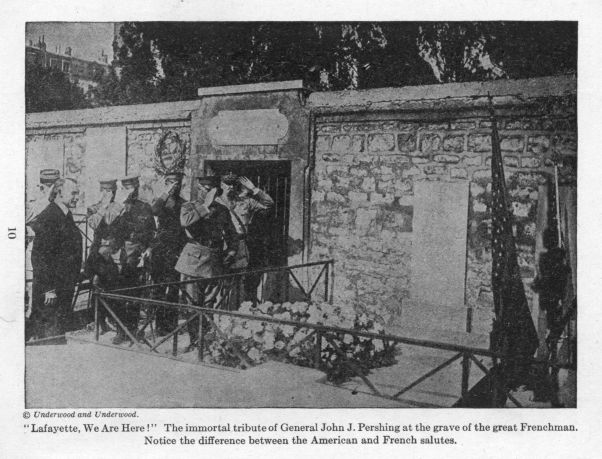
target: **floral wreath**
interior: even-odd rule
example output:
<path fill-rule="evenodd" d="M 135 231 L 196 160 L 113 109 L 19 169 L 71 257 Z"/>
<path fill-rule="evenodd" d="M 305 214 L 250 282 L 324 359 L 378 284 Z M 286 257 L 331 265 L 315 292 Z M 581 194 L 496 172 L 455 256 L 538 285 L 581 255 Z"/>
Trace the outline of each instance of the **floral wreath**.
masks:
<path fill-rule="evenodd" d="M 186 162 L 186 157 L 187 149 L 185 143 L 175 131 L 166 131 L 161 136 L 155 148 L 154 157 L 154 162 L 153 166 L 156 172 L 161 175 L 167 175 L 177 173 L 183 173 Z M 167 153 L 173 155 L 173 160 L 170 165 L 166 165 L 163 157 Z M 173 151 L 168 149 L 167 144 L 167 139 L 171 139 L 171 143 L 177 144 Z"/>

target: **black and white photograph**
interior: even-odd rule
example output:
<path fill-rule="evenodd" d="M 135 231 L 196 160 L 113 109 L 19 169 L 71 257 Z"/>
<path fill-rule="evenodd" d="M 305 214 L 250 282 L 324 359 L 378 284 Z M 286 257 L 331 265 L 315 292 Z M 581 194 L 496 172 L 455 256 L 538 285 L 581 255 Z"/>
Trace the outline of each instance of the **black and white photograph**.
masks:
<path fill-rule="evenodd" d="M 25 408 L 577 408 L 577 73 L 578 25 L 576 21 L 133 22 L 28 22 L 25 26 L 25 245 L 24 300 Z"/>
<path fill-rule="evenodd" d="M 596 312 L 600 281 L 599 126 L 602 109 L 599 17 L 602 10 L 596 2 L 556 0 L 477 2 L 367 0 L 284 2 L 269 0 L 179 0 L 81 3 L 70 0 L 33 0 L 23 5 L 8 0 L 2 20 L 0 137 L 3 153 L 0 217 L 0 348 L 2 352 L 0 399 L 0 457 L 51 458 L 112 457 L 337 458 L 400 457 L 433 458 L 596 457 L 600 448 L 599 346 L 602 317 Z"/>

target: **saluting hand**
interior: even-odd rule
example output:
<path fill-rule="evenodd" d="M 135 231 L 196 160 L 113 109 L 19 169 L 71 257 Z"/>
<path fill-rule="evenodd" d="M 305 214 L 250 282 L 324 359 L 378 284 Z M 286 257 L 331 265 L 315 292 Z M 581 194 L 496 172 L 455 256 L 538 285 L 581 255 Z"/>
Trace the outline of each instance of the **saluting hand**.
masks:
<path fill-rule="evenodd" d="M 45 293 L 45 299 L 44 304 L 47 306 L 53 306 L 56 302 L 57 297 L 55 292 L 54 291 L 50 291 Z"/>
<path fill-rule="evenodd" d="M 207 193 L 204 200 L 204 204 L 207 208 L 208 207 L 214 202 L 218 189 L 216 188 L 211 188 Z"/>
<path fill-rule="evenodd" d="M 256 188 L 252 181 L 246 177 L 242 176 L 241 175 L 238 179 L 239 184 L 250 191 L 255 191 Z"/>
<path fill-rule="evenodd" d="M 176 183 L 170 183 L 160 182 L 156 185 L 155 190 L 156 196 L 159 197 L 166 199 L 173 195 L 176 185 Z"/>

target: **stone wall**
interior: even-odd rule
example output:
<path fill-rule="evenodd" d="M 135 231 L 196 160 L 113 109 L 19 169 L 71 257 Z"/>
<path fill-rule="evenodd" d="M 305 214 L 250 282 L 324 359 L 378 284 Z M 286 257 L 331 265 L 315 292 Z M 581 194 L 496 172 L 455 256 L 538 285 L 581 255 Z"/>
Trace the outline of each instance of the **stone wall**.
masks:
<path fill-rule="evenodd" d="M 80 212 L 96 201 L 98 178 L 106 174 L 122 175 L 137 172 L 141 174 L 143 199 L 151 200 L 157 179 L 152 167 L 153 150 L 162 132 L 175 129 L 189 146 L 188 177 L 203 173 L 206 160 L 287 161 L 291 166 L 289 237 L 295 247 L 305 244 L 303 253 L 290 254 L 289 263 L 332 256 L 336 261 L 335 298 L 351 307 L 370 309 L 391 320 L 400 315 L 401 305 L 409 299 L 412 268 L 414 185 L 419 180 L 468 181 L 470 185 L 467 246 L 466 303 L 475 308 L 491 312 L 489 224 L 491 132 L 487 95 L 491 95 L 498 120 L 509 192 L 515 212 L 519 262 L 526 285 L 534 277 L 536 240 L 544 229 L 537 219 L 541 185 L 548 184 L 553 173 L 553 159 L 561 158 L 561 180 L 575 181 L 576 149 L 576 78 L 568 76 L 527 80 L 456 84 L 305 94 L 300 81 L 206 89 L 199 91 L 200 100 L 194 101 L 33 114 L 26 118 L 27 194 L 36 185 L 40 168 L 56 167 L 65 175 L 76 178 L 83 184 Z M 525 288 L 532 304 L 531 290 Z"/>
<path fill-rule="evenodd" d="M 489 204 L 491 191 L 491 121 L 484 107 L 474 100 L 455 101 L 452 111 L 446 106 L 451 102 L 441 94 L 441 100 L 408 101 L 408 105 L 422 104 L 419 112 L 403 111 L 401 102 L 391 103 L 395 95 L 392 89 L 379 107 L 378 90 L 371 99 L 376 105 L 364 104 L 370 97 L 369 91 L 362 92 L 359 104 L 347 94 L 333 94 L 331 107 L 326 95 L 321 94 L 315 108 L 319 115 L 316 122 L 315 170 L 312 188 L 312 254 L 317 257 L 331 257 L 337 260 L 335 296 L 355 306 L 376 311 L 387 319 L 393 319 L 400 314 L 403 301 L 410 296 L 413 195 L 414 184 L 419 180 L 470 181 L 467 252 L 466 303 L 473 308 L 491 310 L 491 265 Z M 531 282 L 535 274 L 535 238 L 544 229 L 537 226 L 538 186 L 548 184 L 553 174 L 553 157 L 563 157 L 565 163 L 574 165 L 576 158 L 576 116 L 574 95 L 563 94 L 559 97 L 536 97 L 525 107 L 524 98 L 509 101 L 501 94 L 494 97 L 497 115 L 508 188 L 515 216 L 519 263 L 525 286 Z M 562 173 L 574 180 L 574 167 L 561 168 Z M 525 289 L 532 304 L 531 289 Z"/>

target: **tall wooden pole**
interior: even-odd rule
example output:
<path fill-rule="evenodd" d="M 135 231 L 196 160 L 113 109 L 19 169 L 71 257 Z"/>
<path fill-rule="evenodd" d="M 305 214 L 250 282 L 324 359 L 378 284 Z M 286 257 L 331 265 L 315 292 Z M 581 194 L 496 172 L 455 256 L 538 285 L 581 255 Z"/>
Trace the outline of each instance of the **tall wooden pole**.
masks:
<path fill-rule="evenodd" d="M 555 174 L 555 197 L 556 211 L 557 231 L 558 235 L 557 242 L 558 248 L 562 247 L 561 230 L 560 212 L 559 197 L 559 189 L 558 170 L 558 166 L 556 163 L 554 168 Z"/>

